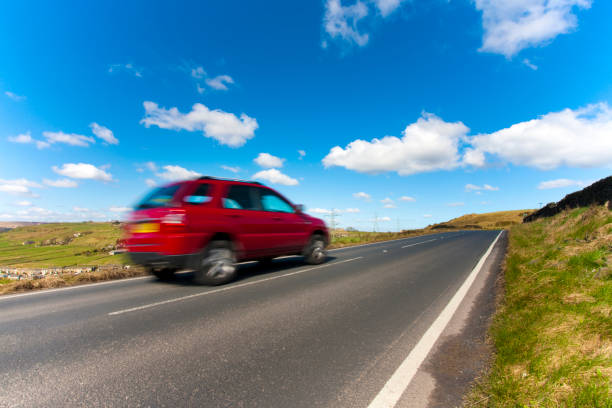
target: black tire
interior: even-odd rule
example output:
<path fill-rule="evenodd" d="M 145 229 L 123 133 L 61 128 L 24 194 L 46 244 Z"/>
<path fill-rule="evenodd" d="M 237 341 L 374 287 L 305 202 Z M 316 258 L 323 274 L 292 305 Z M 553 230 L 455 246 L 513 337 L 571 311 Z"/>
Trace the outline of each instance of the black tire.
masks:
<path fill-rule="evenodd" d="M 170 280 L 175 277 L 174 276 L 176 270 L 172 268 L 168 268 L 156 269 L 151 268 L 149 271 L 152 275 L 156 276 L 158 279 L 163 280 Z"/>
<path fill-rule="evenodd" d="M 194 282 L 206 285 L 220 285 L 231 281 L 236 277 L 237 271 L 235 251 L 231 242 L 227 241 L 213 241 L 208 246 L 201 256 L 196 270 L 194 274 Z"/>
<path fill-rule="evenodd" d="M 315 234 L 310 238 L 309 242 L 304 251 L 304 261 L 308 264 L 315 265 L 323 263 L 327 258 L 327 252 L 325 249 L 326 243 L 325 238 L 319 234 Z"/>

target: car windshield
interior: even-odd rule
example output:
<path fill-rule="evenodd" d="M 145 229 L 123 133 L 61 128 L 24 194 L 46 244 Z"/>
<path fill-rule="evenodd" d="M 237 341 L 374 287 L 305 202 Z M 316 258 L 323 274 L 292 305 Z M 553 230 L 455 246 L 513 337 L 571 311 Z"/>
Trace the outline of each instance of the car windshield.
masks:
<path fill-rule="evenodd" d="M 144 209 L 162 207 L 167 205 L 172 199 L 176 193 L 180 186 L 180 184 L 170 185 L 172 186 L 162 187 L 154 190 L 143 199 L 136 207 L 136 209 Z"/>

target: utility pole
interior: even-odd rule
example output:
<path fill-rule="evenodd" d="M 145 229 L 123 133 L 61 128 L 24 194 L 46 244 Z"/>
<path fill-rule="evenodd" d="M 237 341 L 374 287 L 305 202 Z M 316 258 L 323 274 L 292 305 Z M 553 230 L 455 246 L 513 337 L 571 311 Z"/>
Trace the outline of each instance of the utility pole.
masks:
<path fill-rule="evenodd" d="M 542 208 L 543 203 L 541 202 L 537 203 L 539 204 L 539 208 Z"/>
<path fill-rule="evenodd" d="M 373 232 L 377 232 L 378 226 L 378 217 L 377 213 L 375 213 L 373 223 Z"/>
<path fill-rule="evenodd" d="M 332 208 L 330 214 L 329 212 L 330 222 L 330 226 L 332 237 L 333 237 L 335 229 L 336 229 L 336 216 L 340 215 L 340 212 L 336 209 Z"/>
<path fill-rule="evenodd" d="M 399 216 L 396 220 L 396 225 L 397 231 L 399 234 L 400 230 L 400 221 Z"/>

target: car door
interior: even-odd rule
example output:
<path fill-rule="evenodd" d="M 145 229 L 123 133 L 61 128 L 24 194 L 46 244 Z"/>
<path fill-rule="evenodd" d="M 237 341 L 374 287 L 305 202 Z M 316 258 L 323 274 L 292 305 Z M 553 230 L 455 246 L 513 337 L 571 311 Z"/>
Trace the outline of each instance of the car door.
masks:
<path fill-rule="evenodd" d="M 267 213 L 262 211 L 257 192 L 255 187 L 244 184 L 228 184 L 225 194 L 222 197 L 220 214 L 222 219 L 231 225 L 232 229 L 236 234 L 245 256 L 251 258 L 267 256 L 270 251 L 272 234 L 269 228 L 270 221 Z"/>
<path fill-rule="evenodd" d="M 280 252 L 285 253 L 289 253 L 301 250 L 307 240 L 307 222 L 295 210 L 292 204 L 277 193 L 270 189 L 264 188 L 259 188 L 258 191 L 262 209 L 269 214 L 271 221 L 270 229 L 273 231 L 275 245 Z"/>

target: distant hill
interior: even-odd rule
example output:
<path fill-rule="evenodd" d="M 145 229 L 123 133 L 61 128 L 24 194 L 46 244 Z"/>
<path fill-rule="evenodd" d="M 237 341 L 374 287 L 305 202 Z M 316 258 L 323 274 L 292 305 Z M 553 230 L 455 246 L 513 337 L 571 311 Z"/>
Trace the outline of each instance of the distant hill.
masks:
<path fill-rule="evenodd" d="M 522 223 L 524 217 L 532 213 L 535 210 L 512 210 L 510 211 L 504 211 L 476 214 L 469 214 L 441 223 L 428 226 L 426 229 L 431 230 L 468 229 L 504 229 L 516 224 Z"/>
<path fill-rule="evenodd" d="M 125 263 L 124 255 L 109 255 L 109 252 L 115 249 L 121 236 L 121 229 L 119 223 L 101 222 L 83 222 L 79 223 L 49 223 L 34 225 L 19 226 L 0 233 L 0 266 L 23 267 L 57 267 L 81 265 L 120 264 Z"/>
<path fill-rule="evenodd" d="M 0 221 L 0 230 L 12 229 L 17 227 L 33 225 L 39 225 L 43 223 L 39 222 L 33 222 L 13 221 Z"/>

